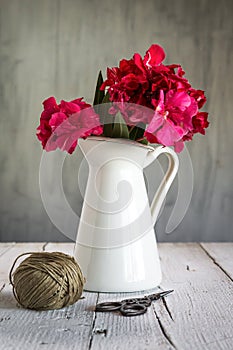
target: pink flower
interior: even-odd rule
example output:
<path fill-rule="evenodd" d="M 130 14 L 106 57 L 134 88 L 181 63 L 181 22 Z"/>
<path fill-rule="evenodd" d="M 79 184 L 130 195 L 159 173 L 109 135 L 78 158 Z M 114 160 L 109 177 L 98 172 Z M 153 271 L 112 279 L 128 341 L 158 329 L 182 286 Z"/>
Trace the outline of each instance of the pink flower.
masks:
<path fill-rule="evenodd" d="M 120 112 L 124 119 L 127 125 L 131 127 L 132 126 L 136 126 L 140 123 L 141 124 L 142 123 L 146 124 L 150 122 L 153 116 L 154 112 L 152 109 L 146 108 L 140 105 L 128 103 L 113 103 L 111 108 L 109 110 L 109 114 L 114 115 L 115 115 L 119 112 Z"/>
<path fill-rule="evenodd" d="M 102 85 L 101 89 L 107 88 L 112 102 L 126 102 L 131 104 L 135 104 L 147 107 L 155 111 L 152 118 L 149 113 L 144 113 L 138 112 L 136 108 L 134 114 L 132 106 L 129 110 L 125 107 L 122 113 L 128 125 L 135 125 L 142 122 L 149 125 L 146 129 L 145 136 L 149 142 L 158 143 L 169 146 L 175 146 L 177 151 L 181 150 L 183 146 L 183 141 L 190 140 L 194 133 L 198 132 L 203 134 L 208 126 L 207 113 L 203 114 L 199 110 L 206 102 L 204 91 L 193 89 L 188 80 L 184 77 L 185 72 L 179 64 L 164 65 L 165 53 L 162 47 L 158 45 L 152 45 L 147 51 L 143 59 L 138 53 L 135 53 L 132 59 L 120 61 L 119 67 L 107 68 L 107 79 Z"/>
<path fill-rule="evenodd" d="M 119 112 L 123 116 L 129 131 L 129 138 L 142 142 L 143 132 L 145 128 L 144 136 L 150 143 L 157 143 L 167 146 L 174 146 L 176 151 L 180 152 L 184 146 L 184 141 L 192 140 L 194 134 L 198 133 L 205 134 L 205 129 L 209 126 L 208 113 L 200 111 L 206 101 L 205 91 L 194 89 L 185 77 L 185 72 L 179 64 L 164 65 L 165 53 L 161 46 L 154 44 L 146 52 L 145 56 L 141 57 L 140 53 L 135 53 L 131 59 L 122 59 L 117 67 L 107 68 L 107 78 L 101 86 L 99 90 L 107 90 L 112 106 L 107 113 L 115 115 Z M 100 124 L 100 120 L 94 109 L 81 98 L 68 102 L 63 100 L 58 104 L 53 96 L 43 102 L 44 107 L 37 130 L 37 136 L 45 150 L 52 150 L 59 148 L 72 153 L 77 145 L 78 138 L 84 138 L 90 135 L 103 135 L 103 128 Z M 102 79 L 102 75 L 99 75 L 97 87 Z M 103 96 L 103 92 L 98 95 Z M 102 98 L 98 99 L 100 103 Z M 106 97 L 103 102 L 107 101 Z"/>
<path fill-rule="evenodd" d="M 155 108 L 155 112 L 153 117 L 146 129 L 144 135 L 150 143 L 159 143 L 165 146 L 175 146 L 177 151 L 181 151 L 183 148 L 183 142 L 182 140 L 183 136 L 193 129 L 192 118 L 197 113 L 198 109 L 195 99 L 190 97 L 185 91 L 177 92 L 171 89 L 167 94 L 165 99 L 163 90 L 160 90 L 160 94 L 159 101 L 154 101 Z"/>
<path fill-rule="evenodd" d="M 71 153 L 76 149 L 78 138 L 84 138 L 91 135 L 99 135 L 103 133 L 102 125 L 101 127 L 99 117 L 95 112 L 94 109 L 80 98 L 69 102 L 62 100 L 58 106 L 54 97 L 51 97 L 43 102 L 44 110 L 41 115 L 39 127 L 37 129 L 37 137 L 42 143 L 43 148 L 47 151 L 51 151 L 59 148 L 68 152 Z"/>

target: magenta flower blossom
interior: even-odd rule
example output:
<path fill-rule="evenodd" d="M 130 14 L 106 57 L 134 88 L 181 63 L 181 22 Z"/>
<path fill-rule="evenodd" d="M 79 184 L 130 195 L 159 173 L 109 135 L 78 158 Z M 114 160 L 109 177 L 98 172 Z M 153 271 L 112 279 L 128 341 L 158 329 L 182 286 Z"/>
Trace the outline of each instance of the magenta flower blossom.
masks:
<path fill-rule="evenodd" d="M 166 146 L 174 146 L 179 153 L 183 148 L 183 143 L 182 139 L 187 133 L 193 129 L 192 119 L 196 114 L 198 110 L 197 102 L 184 91 L 178 92 L 170 90 L 167 94 L 165 99 L 163 90 L 160 90 L 160 96 L 158 101 L 154 100 L 153 103 L 155 107 L 154 115 L 146 129 L 144 134 L 148 141 L 152 143 L 158 143 L 162 144 Z"/>
<path fill-rule="evenodd" d="M 162 47 L 158 45 L 152 45 L 147 51 L 143 59 L 137 52 L 130 61 L 125 59 L 120 61 L 119 67 L 107 68 L 107 80 L 102 84 L 101 89 L 107 89 L 111 102 L 125 102 L 144 106 L 154 110 L 151 118 L 151 113 L 122 113 L 128 125 L 136 125 L 137 122 L 146 124 L 144 136 L 150 143 L 158 143 L 167 146 L 174 146 L 177 152 L 181 151 L 184 146 L 183 142 L 192 139 L 193 134 L 198 132 L 204 134 L 206 128 L 209 124 L 207 120 L 208 113 L 199 111 L 206 101 L 204 91 L 192 88 L 188 80 L 184 77 L 185 73 L 180 64 L 164 65 L 165 53 Z"/>
<path fill-rule="evenodd" d="M 80 98 L 68 102 L 63 100 L 58 104 L 53 96 L 43 102 L 44 108 L 40 118 L 40 124 L 37 130 L 37 136 L 45 150 L 50 151 L 57 148 L 72 153 L 76 147 L 79 138 L 85 138 L 92 135 L 100 135 L 108 137 L 122 137 L 144 143 L 156 143 L 165 146 L 173 146 L 178 153 L 183 149 L 185 141 L 192 140 L 195 133 L 205 134 L 205 130 L 209 125 L 207 112 L 200 111 L 207 99 L 203 90 L 193 88 L 185 76 L 185 72 L 180 64 L 164 65 L 165 55 L 164 49 L 156 44 L 152 44 L 143 57 L 139 53 L 135 53 L 131 59 L 122 59 L 117 67 L 107 68 L 107 77 L 104 82 L 101 71 L 97 82 L 95 97 L 93 105 L 109 102 L 111 103 L 106 116 L 101 115 L 101 122 L 93 107 Z M 115 124 L 119 123 L 119 118 L 114 118 L 119 112 L 121 116 L 121 127 L 114 128 Z M 109 127 L 103 126 L 105 122 Z"/>
<path fill-rule="evenodd" d="M 103 133 L 103 129 L 100 123 L 99 117 L 91 106 L 85 102 L 81 98 L 68 102 L 62 100 L 58 106 L 54 97 L 51 97 L 43 102 L 44 110 L 41 115 L 39 127 L 37 129 L 37 137 L 42 143 L 43 148 L 47 151 L 51 151 L 57 149 L 65 150 L 70 153 L 73 153 L 77 145 L 77 140 L 80 138 L 85 138 L 91 135 L 100 135 Z"/>

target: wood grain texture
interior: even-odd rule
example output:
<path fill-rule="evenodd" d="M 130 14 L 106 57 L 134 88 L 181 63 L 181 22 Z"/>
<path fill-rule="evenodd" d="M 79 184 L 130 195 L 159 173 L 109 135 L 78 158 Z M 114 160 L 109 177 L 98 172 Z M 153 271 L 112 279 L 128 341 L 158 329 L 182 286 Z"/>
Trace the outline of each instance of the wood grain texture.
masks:
<path fill-rule="evenodd" d="M 13 243 L 1 243 L 0 248 L 0 255 L 2 255 L 13 246 L 14 246 L 15 243 L 11 242 Z"/>
<path fill-rule="evenodd" d="M 201 243 L 201 246 L 211 258 L 216 265 L 220 266 L 227 275 L 233 280 L 233 243 L 218 243 L 213 242 L 209 243 Z"/>
<path fill-rule="evenodd" d="M 73 250 L 74 244 L 51 243 L 45 244 L 32 243 L 28 244 L 13 244 L 10 249 L 4 244 L 0 244 L 0 268 L 2 279 L 6 282 L 4 288 L 0 289 L 0 350 L 11 349 L 19 350 L 34 349 L 58 350 L 75 349 L 81 350 L 122 349 L 144 349 L 211 350 L 219 349 L 228 350 L 232 348 L 232 313 L 233 309 L 232 296 L 233 288 L 232 281 L 223 270 L 226 266 L 223 257 L 227 257 L 233 244 L 205 243 L 205 251 L 199 244 L 169 243 L 158 244 L 163 273 L 162 289 L 169 289 L 174 288 L 174 293 L 161 300 L 154 302 L 146 314 L 136 317 L 127 318 L 115 313 L 95 313 L 94 308 L 97 302 L 112 300 L 119 300 L 129 296 L 137 296 L 150 293 L 150 291 L 135 293 L 83 293 L 84 299 L 78 301 L 75 305 L 59 310 L 37 312 L 18 308 L 12 294 L 11 286 L 7 282 L 10 264 L 21 252 L 42 250 L 49 251 L 60 251 L 71 254 Z M 218 263 L 213 261 L 213 255 Z"/>
<path fill-rule="evenodd" d="M 88 102 L 92 102 L 95 83 L 99 69 L 105 71 L 106 67 L 116 65 L 122 57 L 130 58 L 134 52 L 144 53 L 151 43 L 160 43 L 167 52 L 167 63 L 181 62 L 193 87 L 205 89 L 209 100 L 206 107 L 210 114 L 211 125 L 205 137 L 198 136 L 188 147 L 193 163 L 195 181 L 192 202 L 182 224 L 170 235 L 164 234 L 167 221 L 176 198 L 176 185 L 169 193 L 164 211 L 156 227 L 158 241 L 228 241 L 233 239 L 233 189 L 232 152 L 233 146 L 232 129 L 233 125 L 231 95 L 233 88 L 232 71 L 233 47 L 232 43 L 233 23 L 232 19 L 233 5 L 232 0 L 192 0 L 188 2 L 183 0 L 117 0 L 89 0 L 1 0 L 0 21 L 0 103 L 1 107 L 0 130 L 0 184 L 1 192 L 0 215 L 0 241 L 57 241 L 66 239 L 50 221 L 42 205 L 39 189 L 38 177 L 41 149 L 35 135 L 35 130 L 38 124 L 42 100 L 51 95 L 69 100 L 83 95 Z M 77 189 L 77 169 L 80 152 L 72 157 L 67 157 L 64 167 L 64 186 L 67 197 L 76 212 L 80 212 L 83 199 Z M 153 166 L 148 174 L 152 193 L 157 184 Z M 53 172 L 54 165 L 51 160 L 51 168 L 47 172 Z"/>
<path fill-rule="evenodd" d="M 6 249 L 4 253 L 1 256 L 0 280 L 1 281 L 7 284 L 8 280 L 8 275 L 13 264 L 16 258 L 20 255 L 24 253 L 26 253 L 42 251 L 43 249 L 44 244 L 42 243 L 30 243 L 26 245 L 23 243 L 17 243 L 19 244 L 14 244 L 9 248 L 11 249 Z M 24 257 L 22 257 L 22 259 L 17 262 L 16 267 Z"/>
<path fill-rule="evenodd" d="M 42 251 L 61 251 L 68 254 L 73 250 L 73 244 L 65 244 L 61 245 L 53 244 L 31 243 L 26 244 L 22 243 L 18 243 L 8 250 L 3 243 L 0 247 L 2 253 L 5 248 L 7 250 L 0 255 L 0 349 L 18 349 L 16 350 L 36 349 L 59 350 L 71 349 L 84 350 L 88 349 L 90 340 L 93 322 L 93 307 L 96 303 L 97 297 L 97 293 L 83 293 L 84 298 L 72 306 L 59 310 L 55 310 L 39 312 L 31 310 L 27 310 L 19 307 L 12 293 L 12 287 L 9 283 L 8 278 L 8 272 L 13 262 L 18 255 L 25 252 Z"/>
<path fill-rule="evenodd" d="M 191 350 L 205 349 L 212 350 L 219 349 L 228 350 L 232 348 L 232 331 L 233 323 L 232 319 L 233 303 L 232 298 L 233 286 L 231 278 L 227 275 L 231 270 L 225 264 L 233 244 L 213 243 L 203 244 L 204 248 L 195 243 L 163 243 L 159 244 L 159 250 L 163 273 L 162 289 L 174 288 L 174 293 L 161 300 L 154 302 L 145 315 L 128 318 L 115 313 L 95 313 L 94 308 L 97 302 L 112 300 L 120 300 L 129 296 L 137 296 L 150 293 L 151 291 L 136 293 L 83 293 L 84 298 L 74 305 L 58 310 L 37 312 L 23 309 L 18 307 L 12 293 L 11 287 L 7 281 L 9 267 L 17 255 L 23 252 L 43 250 L 48 251 L 60 251 L 71 254 L 73 250 L 74 244 L 50 243 L 44 244 L 40 243 L 16 244 L 12 243 L 10 248 L 4 244 L 0 244 L 0 274 L 5 282 L 4 287 L 0 289 L 0 349 L 7 349 L 23 350 L 29 349 L 64 350 L 68 349 L 88 350 L 115 349 L 128 350 L 132 349 Z M 228 269 L 227 274 L 223 270 Z M 217 263 L 213 260 L 213 256 Z"/>
<path fill-rule="evenodd" d="M 153 308 L 149 308 L 146 314 L 136 317 L 123 317 L 117 313 L 96 313 L 91 342 L 91 349 L 114 349 L 112 350 L 120 349 L 124 350 L 129 349 L 172 349 L 173 347 L 169 340 L 164 336 L 155 314 Z M 100 293 L 98 300 L 98 302 L 121 300 L 125 298 L 133 297 L 137 297 L 144 294 L 136 293 L 108 294 Z M 149 292 L 152 293 L 156 291 L 154 290 Z"/>
<path fill-rule="evenodd" d="M 160 245 L 159 249 L 163 273 L 163 281 L 161 286 L 165 289 L 170 288 L 174 288 L 175 292 L 172 298 L 167 298 L 163 301 L 153 304 L 155 312 L 160 320 L 165 333 L 177 349 L 227 349 L 231 349 L 232 345 L 232 331 L 233 323 L 232 319 L 233 305 L 232 293 L 233 289 L 232 280 L 213 261 L 203 250 L 198 244 L 192 243 L 187 244 L 181 243 L 166 243 Z"/>
<path fill-rule="evenodd" d="M 54 243 L 48 242 L 44 247 L 44 251 L 52 252 L 59 251 L 60 251 L 66 254 L 73 256 L 74 250 L 74 244 L 72 243 Z"/>

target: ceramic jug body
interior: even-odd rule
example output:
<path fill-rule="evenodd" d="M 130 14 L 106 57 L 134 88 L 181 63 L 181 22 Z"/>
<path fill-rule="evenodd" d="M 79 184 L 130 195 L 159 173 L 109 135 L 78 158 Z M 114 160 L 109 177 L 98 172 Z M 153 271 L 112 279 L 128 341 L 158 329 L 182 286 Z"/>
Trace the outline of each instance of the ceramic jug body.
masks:
<path fill-rule="evenodd" d="M 155 149 L 150 146 L 145 146 L 133 141 L 118 139 L 90 137 L 84 140 L 79 140 L 79 145 L 88 163 L 89 172 L 75 248 L 75 256 L 80 265 L 86 279 L 85 289 L 90 291 L 109 292 L 130 292 L 151 289 L 159 285 L 161 281 L 161 271 L 154 229 L 154 225 L 162 203 L 178 169 L 178 158 L 172 150 L 162 147 Z M 166 153 L 170 159 L 169 168 L 161 185 L 150 207 L 142 169 L 152 162 L 160 153 Z"/>

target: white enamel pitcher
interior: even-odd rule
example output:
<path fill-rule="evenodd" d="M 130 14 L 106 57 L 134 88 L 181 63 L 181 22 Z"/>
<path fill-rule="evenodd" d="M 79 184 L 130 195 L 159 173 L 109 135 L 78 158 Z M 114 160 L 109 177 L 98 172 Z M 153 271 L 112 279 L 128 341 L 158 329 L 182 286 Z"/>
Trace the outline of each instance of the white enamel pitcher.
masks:
<path fill-rule="evenodd" d="M 179 163 L 176 153 L 171 148 L 160 146 L 156 148 L 125 139 L 96 137 L 90 137 L 79 140 L 79 145 L 89 165 L 89 172 L 74 254 L 86 278 L 85 289 L 90 291 L 107 292 L 130 292 L 151 289 L 159 285 L 162 277 L 154 228 L 161 206 L 177 172 Z M 147 192 L 143 174 L 143 169 L 156 159 L 162 153 L 166 154 L 169 160 L 169 166 L 164 178 L 156 193 L 151 205 L 149 205 Z"/>

